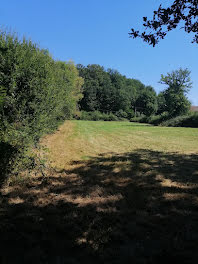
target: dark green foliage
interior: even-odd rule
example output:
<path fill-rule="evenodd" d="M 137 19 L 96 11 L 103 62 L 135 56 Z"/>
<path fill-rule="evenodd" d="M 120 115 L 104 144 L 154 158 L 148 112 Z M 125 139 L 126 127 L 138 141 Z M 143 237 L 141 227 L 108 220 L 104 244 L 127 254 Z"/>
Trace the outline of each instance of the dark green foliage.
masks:
<path fill-rule="evenodd" d="M 107 119 L 105 120 L 104 118 L 104 121 L 121 121 L 124 119 L 120 117 L 118 117 L 112 113 L 110 113 L 107 115 Z"/>
<path fill-rule="evenodd" d="M 178 116 L 174 118 L 173 118 L 161 123 L 162 126 L 166 126 L 179 127 L 193 127 L 198 128 L 198 113 L 194 112 L 196 113 L 194 113 L 187 115 L 182 116 Z"/>
<path fill-rule="evenodd" d="M 97 121 L 117 121 L 122 120 L 122 118 L 118 118 L 117 116 L 112 113 L 106 114 L 108 113 L 103 113 L 98 111 L 94 111 L 90 112 L 82 111 L 81 113 L 80 120 L 84 120 Z"/>
<path fill-rule="evenodd" d="M 6 96 L 6 89 L 5 88 L 0 86 L 0 111 L 2 111 L 3 104 Z"/>
<path fill-rule="evenodd" d="M 123 118 L 126 119 L 128 118 L 128 113 L 125 112 L 121 109 L 115 113 L 116 116 L 121 119 Z"/>
<path fill-rule="evenodd" d="M 160 82 L 168 86 L 169 87 L 158 96 L 158 97 L 160 109 L 161 112 L 165 111 L 169 112 L 170 117 L 173 117 L 186 114 L 190 109 L 190 103 L 186 96 L 186 95 L 191 87 L 192 84 L 190 78 L 190 71 L 187 70 L 189 69 L 178 69 L 180 70 L 173 71 L 165 76 L 161 75 L 161 79 Z"/>
<path fill-rule="evenodd" d="M 127 119 L 129 120 L 135 116 L 135 113 L 133 109 L 128 109 L 127 112 Z"/>
<path fill-rule="evenodd" d="M 163 92 L 160 92 L 157 97 L 157 101 L 158 107 L 157 114 L 160 114 L 166 111 L 167 110 L 166 101 L 165 97 Z"/>
<path fill-rule="evenodd" d="M 83 82 L 82 78 L 78 76 L 78 72 L 73 63 L 68 63 L 56 61 L 49 55 L 48 51 L 40 49 L 37 45 L 25 39 L 20 41 L 16 35 L 4 32 L 0 32 L 0 100 L 1 110 L 0 114 L 1 122 L 1 140 L 15 148 L 17 148 L 19 153 L 24 153 L 32 142 L 36 144 L 41 136 L 46 133 L 53 131 L 62 121 L 71 117 L 76 109 L 77 102 L 82 97 L 81 88 Z"/>
<path fill-rule="evenodd" d="M 171 119 L 168 112 L 163 112 L 162 114 L 158 115 L 154 115 L 149 117 L 144 115 L 137 117 L 135 117 L 130 120 L 131 122 L 148 123 L 148 124 L 164 126 L 171 127 L 192 127 L 197 128 L 198 126 L 198 114 L 197 112 L 193 113 L 190 113 L 186 115 L 177 116 Z"/>
<path fill-rule="evenodd" d="M 147 91 L 143 90 L 136 102 L 136 105 L 139 112 L 144 115 L 136 118 L 132 118 L 131 121 L 141 122 L 148 123 L 156 125 L 162 124 L 170 126 L 190 126 L 197 127 L 196 121 L 196 117 L 190 117 L 185 115 L 189 113 L 190 107 L 190 103 L 186 96 L 192 84 L 190 78 L 190 71 L 187 69 L 178 69 L 180 70 L 173 71 L 165 76 L 161 74 L 161 78 L 160 82 L 169 86 L 164 91 L 160 92 L 156 98 L 155 92 L 152 90 L 152 86 L 149 90 L 147 87 Z M 152 116 L 157 111 L 157 116 Z M 154 96 L 152 98 L 152 92 Z M 151 116 L 148 118 L 145 116 Z"/>
<path fill-rule="evenodd" d="M 169 91 L 166 91 L 165 93 L 165 97 L 167 106 L 165 110 L 169 112 L 170 117 L 173 117 L 186 114 L 190 109 L 190 105 L 191 105 L 189 101 L 185 96 L 185 95 L 181 93 L 177 93 Z"/>
<path fill-rule="evenodd" d="M 168 120 L 170 118 L 168 112 L 164 112 L 158 115 L 154 115 L 148 116 L 142 115 L 134 117 L 129 121 L 134 122 L 146 123 L 154 125 L 159 125 L 164 121 Z"/>
<path fill-rule="evenodd" d="M 119 120 L 128 119 L 132 121 L 147 123 L 155 125 L 158 125 L 173 117 L 186 114 L 189 110 L 190 104 L 186 96 L 191 86 L 190 77 L 190 72 L 186 69 L 180 69 L 167 74 L 166 76 L 161 75 L 161 83 L 168 85 L 167 89 L 162 92 L 157 96 L 155 90 L 150 86 L 146 86 L 139 81 L 122 76 L 118 71 L 110 69 L 106 70 L 102 67 L 98 65 L 89 65 L 86 67 L 78 64 L 79 75 L 84 78 L 83 97 L 80 103 L 80 109 L 83 111 L 80 118 L 86 120 L 109 120 L 109 112 L 112 116 L 112 120 Z"/>
<path fill-rule="evenodd" d="M 156 113 L 157 109 L 157 96 L 155 92 L 152 87 L 148 86 L 149 87 L 145 87 L 145 88 L 140 94 L 136 101 L 136 106 L 139 110 L 142 113 L 147 116 L 151 116 L 151 115 Z"/>
<path fill-rule="evenodd" d="M 169 114 L 168 112 L 164 112 L 158 115 L 154 115 L 150 117 L 149 123 L 155 125 L 159 125 L 163 122 L 169 119 Z"/>
<path fill-rule="evenodd" d="M 150 117 L 148 116 L 146 116 L 142 114 L 142 115 L 134 117 L 129 121 L 133 122 L 144 123 L 149 123 L 150 119 Z"/>
<path fill-rule="evenodd" d="M 79 72 L 80 76 L 84 78 L 83 94 L 83 98 L 80 102 L 80 106 L 82 110 L 89 111 L 93 111 L 98 110 L 107 113 L 113 111 L 117 111 L 121 109 L 123 101 L 126 96 L 121 90 L 122 81 L 120 77 L 122 75 L 112 72 L 113 77 L 107 72 L 99 65 L 92 64 L 94 65 L 89 65 L 85 67 L 81 65 L 77 65 Z M 117 82 L 117 87 L 110 77 L 116 78 Z"/>
<path fill-rule="evenodd" d="M 83 94 L 83 98 L 80 102 L 80 106 L 81 110 L 88 111 L 98 111 L 106 113 L 112 112 L 119 118 L 132 118 L 136 109 L 137 101 L 138 99 L 138 105 L 141 105 L 141 108 L 148 116 L 156 111 L 156 94 L 153 88 L 149 86 L 147 87 L 139 81 L 134 79 L 127 78 L 119 73 L 118 71 L 110 69 L 106 70 L 99 65 L 88 65 L 86 68 L 82 65 L 76 65 L 79 71 L 79 75 L 84 78 Z M 148 95 L 147 98 L 143 98 L 139 95 L 145 94 L 144 93 Z M 148 99 L 148 102 L 144 101 Z"/>

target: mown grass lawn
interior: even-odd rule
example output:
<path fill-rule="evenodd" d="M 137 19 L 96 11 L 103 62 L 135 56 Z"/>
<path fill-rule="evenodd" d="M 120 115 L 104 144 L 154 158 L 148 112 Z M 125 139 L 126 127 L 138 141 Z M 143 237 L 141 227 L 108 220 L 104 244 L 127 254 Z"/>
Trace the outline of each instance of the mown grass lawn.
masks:
<path fill-rule="evenodd" d="M 99 154 L 115 154 L 124 153 L 140 149 L 158 151 L 166 153 L 191 154 L 198 153 L 198 129 L 194 128 L 184 128 L 158 127 L 150 126 L 145 124 L 125 122 L 83 121 L 68 121 L 62 126 L 60 128 L 58 132 L 47 137 L 44 141 L 49 149 L 50 151 L 50 155 L 53 166 L 64 168 L 74 160 L 88 159 L 89 157 L 93 157 Z"/>
<path fill-rule="evenodd" d="M 57 132 L 42 139 L 41 144 L 48 148 L 47 156 L 52 168 L 45 176 L 37 175 L 25 184 L 16 186 L 8 186 L 2 190 L 4 197 L 2 206 L 8 214 L 3 213 L 1 224 L 7 227 L 1 233 L 0 239 L 4 246 L 4 252 L 15 250 L 19 257 L 23 253 L 28 263 L 60 263 L 163 263 L 179 261 L 181 263 L 197 263 L 198 253 L 198 129 L 188 128 L 175 128 L 155 127 L 136 123 L 120 122 L 66 121 Z M 24 263 L 19 261 L 14 263 Z"/>

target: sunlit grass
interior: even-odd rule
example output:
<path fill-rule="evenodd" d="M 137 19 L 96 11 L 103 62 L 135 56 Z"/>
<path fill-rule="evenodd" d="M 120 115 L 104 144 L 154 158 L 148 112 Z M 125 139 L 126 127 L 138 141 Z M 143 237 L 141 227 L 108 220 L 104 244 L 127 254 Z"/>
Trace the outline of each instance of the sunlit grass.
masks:
<path fill-rule="evenodd" d="M 86 160 L 90 157 L 97 156 L 98 154 L 111 153 L 115 154 L 133 151 L 137 149 L 145 149 L 157 151 L 180 153 L 181 154 L 187 154 L 198 153 L 198 129 L 194 128 L 188 128 L 156 127 L 143 124 L 126 122 L 80 121 L 67 121 L 60 127 L 59 131 L 52 135 L 47 136 L 42 142 L 49 148 L 49 157 L 53 166 L 61 168 L 67 167 L 70 162 L 74 160 Z"/>

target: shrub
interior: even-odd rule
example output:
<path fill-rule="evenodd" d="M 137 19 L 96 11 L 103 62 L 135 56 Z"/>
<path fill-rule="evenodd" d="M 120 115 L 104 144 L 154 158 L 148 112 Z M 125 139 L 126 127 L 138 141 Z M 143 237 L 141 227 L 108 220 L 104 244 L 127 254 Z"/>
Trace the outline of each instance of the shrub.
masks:
<path fill-rule="evenodd" d="M 166 126 L 179 127 L 193 127 L 197 128 L 198 126 L 198 113 L 194 113 L 187 115 L 183 116 L 179 116 L 168 120 L 161 123 L 162 126 Z"/>
<path fill-rule="evenodd" d="M 98 111 L 89 112 L 83 111 L 82 110 L 80 117 L 81 120 L 85 120 L 100 121 L 98 120 L 105 121 L 117 121 L 119 120 L 116 115 L 115 115 L 112 113 L 106 114 L 108 113 L 102 113 Z"/>
<path fill-rule="evenodd" d="M 120 110 L 115 113 L 115 115 L 120 119 L 124 119 L 122 118 L 127 119 L 128 115 L 126 112 L 121 109 Z"/>
<path fill-rule="evenodd" d="M 134 117 L 129 121 L 133 122 L 146 123 L 149 123 L 150 117 L 148 117 L 142 114 L 142 115 Z"/>
<path fill-rule="evenodd" d="M 132 119 L 135 115 L 135 113 L 133 109 L 129 109 L 128 111 L 127 109 L 127 118 L 128 120 Z"/>
<path fill-rule="evenodd" d="M 109 114 L 108 115 L 108 120 L 105 121 L 118 121 L 119 120 L 117 116 L 112 113 L 111 113 Z"/>
<path fill-rule="evenodd" d="M 76 109 L 77 102 L 82 97 L 81 88 L 83 81 L 78 75 L 78 71 L 72 62 L 67 63 L 59 61 L 55 61 L 50 55 L 48 51 L 41 49 L 29 40 L 23 39 L 22 41 L 14 34 L 4 32 L 0 32 L 0 122 L 1 120 L 0 129 L 1 134 L 0 137 L 2 143 L 11 145 L 10 149 L 17 149 L 18 156 L 22 157 L 23 153 L 27 153 L 27 148 L 32 144 L 36 144 L 41 136 L 56 129 L 61 122 L 70 118 Z"/>
<path fill-rule="evenodd" d="M 148 123 L 150 124 L 157 125 L 162 124 L 160 123 L 168 119 L 169 118 L 169 114 L 167 112 L 163 112 L 163 113 L 159 115 L 155 115 L 149 116 L 142 115 L 138 117 L 135 117 L 130 120 L 132 122 Z"/>
<path fill-rule="evenodd" d="M 162 123 L 162 122 L 167 120 L 169 119 L 169 115 L 168 112 L 164 112 L 159 115 L 155 115 L 150 117 L 149 123 L 154 125 L 158 125 Z"/>

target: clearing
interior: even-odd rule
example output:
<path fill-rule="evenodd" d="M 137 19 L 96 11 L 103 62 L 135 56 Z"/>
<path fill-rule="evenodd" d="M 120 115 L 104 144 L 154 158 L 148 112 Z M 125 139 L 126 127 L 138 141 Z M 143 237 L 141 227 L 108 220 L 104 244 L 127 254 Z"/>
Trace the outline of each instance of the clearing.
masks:
<path fill-rule="evenodd" d="M 37 175 L 22 184 L 15 184 L 2 188 L 2 196 L 0 216 L 1 237 L 0 241 L 4 258 L 2 263 L 94 263 L 164 263 L 175 261 L 182 263 L 197 263 L 198 253 L 198 129 L 188 128 L 174 128 L 156 127 L 143 124 L 122 122 L 66 121 L 57 132 L 42 139 L 41 144 L 48 149 L 47 154 L 49 162 L 52 168 L 45 177 Z"/>

